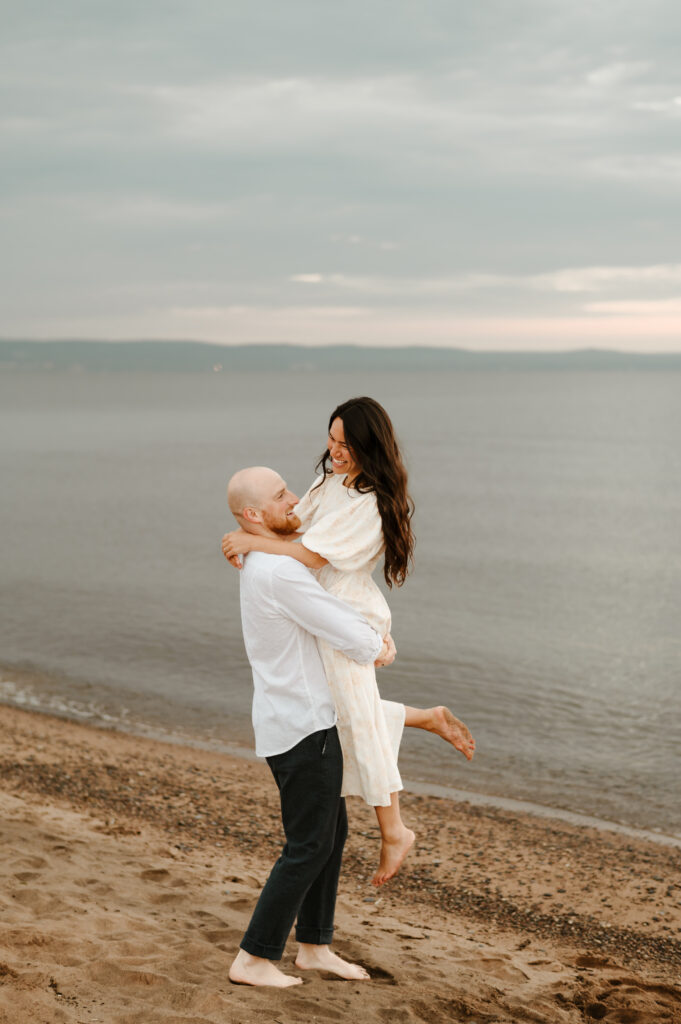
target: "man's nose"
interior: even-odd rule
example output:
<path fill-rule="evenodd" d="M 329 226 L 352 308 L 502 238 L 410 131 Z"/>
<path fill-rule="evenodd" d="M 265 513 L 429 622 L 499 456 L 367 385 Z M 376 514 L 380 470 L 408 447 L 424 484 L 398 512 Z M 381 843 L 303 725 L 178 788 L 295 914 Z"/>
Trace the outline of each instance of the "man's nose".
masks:
<path fill-rule="evenodd" d="M 298 504 L 299 500 L 299 499 L 293 492 L 289 492 L 288 498 L 289 497 L 290 504 L 294 505 Z"/>

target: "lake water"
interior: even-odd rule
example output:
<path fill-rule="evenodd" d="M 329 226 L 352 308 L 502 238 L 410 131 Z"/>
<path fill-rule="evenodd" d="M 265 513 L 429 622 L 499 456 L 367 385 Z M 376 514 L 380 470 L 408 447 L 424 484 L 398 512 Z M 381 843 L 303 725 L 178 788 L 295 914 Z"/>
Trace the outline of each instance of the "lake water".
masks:
<path fill-rule="evenodd" d="M 388 408 L 404 445 L 416 507 L 417 564 L 405 587 L 389 594 L 399 660 L 378 676 L 383 695 L 414 704 L 448 703 L 477 736 L 478 752 L 470 765 L 433 737 L 413 732 L 405 737 L 401 763 L 404 776 L 487 794 L 533 801 L 681 835 L 681 714 L 681 374 L 673 372 L 286 374 L 109 374 L 12 371 L 0 376 L 0 447 L 2 554 L 0 569 L 0 699 L 125 728 L 220 746 L 250 745 L 250 675 L 241 638 L 237 575 L 220 556 L 219 538 L 231 526 L 224 489 L 231 472 L 246 464 L 272 464 L 299 494 L 310 484 L 332 407 L 354 394 L 372 394 Z"/>

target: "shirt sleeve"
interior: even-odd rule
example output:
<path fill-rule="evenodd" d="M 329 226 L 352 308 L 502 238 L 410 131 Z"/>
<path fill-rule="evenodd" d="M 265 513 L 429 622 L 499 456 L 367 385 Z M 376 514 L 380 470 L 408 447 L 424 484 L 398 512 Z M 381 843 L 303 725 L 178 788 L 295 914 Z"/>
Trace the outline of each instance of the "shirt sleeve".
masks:
<path fill-rule="evenodd" d="M 350 571 L 361 569 L 380 554 L 384 547 L 382 525 L 375 494 L 371 492 L 363 493 L 351 492 L 342 506 L 319 518 L 304 534 L 302 542 L 306 548 L 319 554 L 339 570 Z"/>
<path fill-rule="evenodd" d="M 313 483 L 306 493 L 300 500 L 293 510 L 301 521 L 301 531 L 307 530 L 318 507 L 321 491 L 317 485 L 321 484 L 323 478 L 320 474 Z"/>
<path fill-rule="evenodd" d="M 382 638 L 369 624 L 365 618 L 344 602 L 327 592 L 304 565 L 289 557 L 282 557 L 271 577 L 273 596 L 286 615 L 311 634 L 324 640 L 351 659 L 361 664 L 374 663 L 383 645 Z"/>

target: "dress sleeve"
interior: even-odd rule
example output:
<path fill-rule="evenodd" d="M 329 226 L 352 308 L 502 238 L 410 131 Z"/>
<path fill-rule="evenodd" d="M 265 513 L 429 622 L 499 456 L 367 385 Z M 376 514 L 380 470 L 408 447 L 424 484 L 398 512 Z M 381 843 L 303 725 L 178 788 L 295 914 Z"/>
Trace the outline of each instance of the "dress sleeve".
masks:
<path fill-rule="evenodd" d="M 320 476 L 315 480 L 311 486 L 295 507 L 294 511 L 301 521 L 301 532 L 307 530 L 318 507 L 321 490 L 317 485 L 324 479 Z"/>
<path fill-rule="evenodd" d="M 305 533 L 302 539 L 304 546 L 320 555 L 336 568 L 343 571 L 353 571 L 361 569 L 380 554 L 384 547 L 382 524 L 375 496 L 373 492 L 363 493 L 353 492 L 347 496 L 348 500 L 340 507 L 319 518 Z"/>

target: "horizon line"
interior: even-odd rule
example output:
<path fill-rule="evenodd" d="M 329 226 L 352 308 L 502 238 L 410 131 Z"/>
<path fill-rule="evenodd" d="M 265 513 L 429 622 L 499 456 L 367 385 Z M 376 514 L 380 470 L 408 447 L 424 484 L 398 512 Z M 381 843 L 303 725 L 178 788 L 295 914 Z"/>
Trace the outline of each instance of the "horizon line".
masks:
<path fill-rule="evenodd" d="M 373 350 L 384 352 L 393 350 L 404 351 L 413 350 L 443 352 L 459 352 L 474 355 L 541 355 L 552 356 L 582 354 L 610 354 L 626 356 L 681 356 L 681 349 L 646 351 L 596 346 L 554 349 L 526 348 L 481 349 L 457 345 L 438 345 L 417 343 L 381 345 L 353 342 L 309 343 L 285 341 L 261 341 L 239 342 L 215 341 L 192 338 L 181 339 L 152 337 L 131 338 L 76 337 L 32 338 L 28 337 L 16 338 L 0 337 L 0 344 L 66 344 L 70 343 L 124 345 L 151 344 L 186 345 L 204 345 L 212 348 L 255 349 L 263 347 L 296 348 L 304 350 L 350 348 L 362 351 Z"/>

